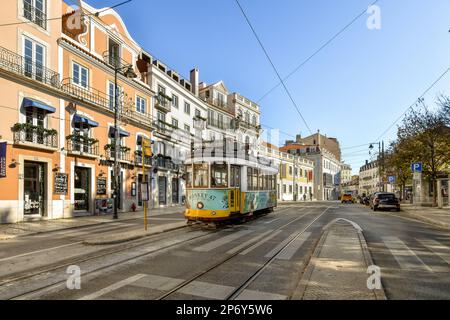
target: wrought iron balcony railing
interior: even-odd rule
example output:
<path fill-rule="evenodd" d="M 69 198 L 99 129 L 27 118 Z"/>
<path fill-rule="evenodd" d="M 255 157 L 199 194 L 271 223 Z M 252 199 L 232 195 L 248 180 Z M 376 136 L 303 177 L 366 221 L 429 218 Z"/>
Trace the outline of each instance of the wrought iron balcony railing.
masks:
<path fill-rule="evenodd" d="M 135 164 L 138 166 L 142 165 L 142 151 L 136 151 L 135 154 Z M 147 166 L 152 166 L 153 164 L 153 158 L 148 156 L 144 156 L 144 165 Z"/>
<path fill-rule="evenodd" d="M 74 136 L 69 136 L 67 140 L 67 151 L 70 153 L 77 153 L 89 155 L 94 156 L 99 156 L 99 145 L 98 141 L 81 136 L 73 135 Z"/>
<path fill-rule="evenodd" d="M 51 148 L 58 149 L 58 136 L 55 130 L 51 130 L 45 129 L 41 127 L 28 126 L 24 124 L 20 124 L 19 126 L 17 125 L 13 128 L 14 136 L 14 144 L 31 144 L 40 145 Z"/>
<path fill-rule="evenodd" d="M 33 61 L 17 54 L 5 48 L 0 47 L 0 68 L 13 73 L 18 74 L 43 83 L 51 86 L 56 88 L 60 88 L 60 78 L 58 73 L 54 71 L 43 66 L 42 64 L 36 63 Z"/>
<path fill-rule="evenodd" d="M 213 119 L 209 118 L 207 121 L 208 128 L 209 127 L 213 127 L 218 128 L 224 130 L 234 129 L 233 128 L 229 123 L 227 125 L 224 121 L 220 121 L 217 119 Z"/>
<path fill-rule="evenodd" d="M 130 162 L 131 160 L 130 151 L 126 150 L 119 150 L 118 155 L 119 155 L 118 159 L 119 161 L 123 161 Z M 106 158 L 111 159 L 115 159 L 115 153 L 114 149 L 107 149 L 106 152 Z"/>
<path fill-rule="evenodd" d="M 166 157 L 159 155 L 154 160 L 154 166 L 155 166 L 160 169 L 171 170 L 176 171 L 180 171 L 182 168 L 182 166 L 178 164 L 175 164 L 170 157 Z"/>
<path fill-rule="evenodd" d="M 47 15 L 42 11 L 31 4 L 25 1 L 23 1 L 23 16 L 27 19 L 31 21 L 39 26 L 44 29 L 48 28 L 47 27 Z"/>
<path fill-rule="evenodd" d="M 156 108 L 164 112 L 170 112 L 171 110 L 171 99 L 163 94 L 161 93 L 160 93 L 154 97 L 155 101 L 155 108 Z"/>

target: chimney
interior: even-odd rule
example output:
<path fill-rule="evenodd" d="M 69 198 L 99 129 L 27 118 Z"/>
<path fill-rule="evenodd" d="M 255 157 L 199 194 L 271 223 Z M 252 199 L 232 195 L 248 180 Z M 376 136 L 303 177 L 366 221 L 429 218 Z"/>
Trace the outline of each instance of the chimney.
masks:
<path fill-rule="evenodd" d="M 317 145 L 320 146 L 321 146 L 321 137 L 320 130 L 318 130 L 317 137 L 318 137 L 317 141 Z"/>
<path fill-rule="evenodd" d="M 194 69 L 190 71 L 190 81 L 192 85 L 191 90 L 194 95 L 197 96 L 199 95 L 199 70 L 195 68 L 196 69 Z"/>

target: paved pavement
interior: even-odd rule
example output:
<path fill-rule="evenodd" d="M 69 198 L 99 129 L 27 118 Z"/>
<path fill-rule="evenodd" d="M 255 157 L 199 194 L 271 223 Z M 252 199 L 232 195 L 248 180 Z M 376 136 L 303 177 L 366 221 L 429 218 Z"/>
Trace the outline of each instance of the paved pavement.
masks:
<path fill-rule="evenodd" d="M 43 220 L 28 222 L 24 222 L 12 224 L 0 224 L 0 240 L 6 240 L 15 238 L 19 236 L 29 235 L 39 233 L 52 232 L 62 230 L 98 225 L 117 222 L 118 221 L 112 219 L 112 215 L 108 215 L 75 217 L 66 219 L 50 220 Z M 174 206 L 176 207 L 149 209 L 148 214 L 149 217 L 153 217 L 175 213 L 180 213 L 180 218 L 184 211 L 184 206 Z M 144 216 L 143 211 L 133 212 L 119 213 L 119 221 L 124 221 L 136 219 L 140 219 Z"/>
<path fill-rule="evenodd" d="M 332 221 L 338 218 L 348 219 L 358 224 L 361 228 L 374 264 L 381 269 L 381 280 L 387 299 L 450 299 L 450 232 L 425 223 L 386 212 L 373 212 L 364 206 L 317 202 L 317 203 L 283 205 L 273 213 L 245 224 L 218 230 L 207 230 L 199 228 L 185 228 L 124 243 L 100 246 L 87 246 L 82 243 L 87 237 L 115 233 L 125 233 L 142 227 L 142 219 L 130 220 L 107 224 L 90 226 L 74 230 L 66 230 L 26 236 L 0 242 L 0 299 L 188 299 L 242 299 L 257 300 L 292 299 L 326 226 Z M 68 265 L 77 265 L 81 271 L 81 288 L 75 291 L 67 287 Z M 152 227 L 182 222 L 179 214 L 168 214 L 153 217 Z M 325 254 L 338 258 L 342 250 L 330 250 Z M 341 257 L 347 261 L 354 258 L 345 254 Z M 358 277 L 363 278 L 359 269 Z"/>
<path fill-rule="evenodd" d="M 435 225 L 443 228 L 450 229 L 450 208 L 446 208 L 442 209 L 427 207 L 408 205 L 402 204 L 402 210 L 401 214 L 405 214 L 410 217 L 415 219 Z"/>

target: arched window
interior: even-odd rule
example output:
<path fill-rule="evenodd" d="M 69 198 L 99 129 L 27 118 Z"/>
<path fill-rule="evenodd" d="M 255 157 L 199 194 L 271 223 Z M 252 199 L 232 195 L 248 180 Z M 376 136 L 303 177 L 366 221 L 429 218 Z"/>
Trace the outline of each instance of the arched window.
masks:
<path fill-rule="evenodd" d="M 245 141 L 246 144 L 250 144 L 250 137 L 248 136 L 246 136 Z"/>

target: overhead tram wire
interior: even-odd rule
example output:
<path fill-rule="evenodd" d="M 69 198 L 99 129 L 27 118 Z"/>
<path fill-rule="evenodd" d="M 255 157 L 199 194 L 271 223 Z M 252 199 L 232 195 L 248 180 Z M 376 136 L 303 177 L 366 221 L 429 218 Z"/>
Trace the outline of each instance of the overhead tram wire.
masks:
<path fill-rule="evenodd" d="M 316 50 L 287 75 L 282 81 L 286 81 L 299 70 L 314 57 L 329 45 L 345 31 L 358 20 L 362 16 L 367 13 L 367 9 L 365 9 L 356 16 L 347 24 L 336 33 Z M 259 103 L 263 100 L 282 84 L 281 82 L 272 88 L 259 99 L 257 103 Z M 373 6 L 381 0 L 377 0 L 372 3 L 368 6 Z"/>
<path fill-rule="evenodd" d="M 308 130 L 309 130 L 310 134 L 314 134 L 313 133 L 302 114 L 299 108 L 293 98 L 290 92 L 273 62 L 264 46 L 261 41 L 245 12 L 239 1 L 240 0 L 235 0 L 247 23 L 251 29 L 254 35 L 262 49 L 263 50 L 266 57 L 270 63 L 275 72 L 277 76 L 284 88 L 291 101 L 301 118 Z"/>
<path fill-rule="evenodd" d="M 105 8 L 102 10 L 95 13 L 87 14 L 83 14 L 83 16 L 96 16 L 105 11 L 121 6 L 130 2 L 134 0 L 127 0 L 110 7 Z M 21 21 L 23 22 L 18 22 L 1 24 L 0 23 L 0 27 L 14 26 L 15 25 L 29 24 L 34 23 L 31 21 Z M 61 17 L 47 18 L 42 20 L 47 22 L 50 21 L 60 20 L 63 19 L 63 16 L 59 16 Z M 70 0 L 69 0 L 72 4 L 77 4 Z"/>
<path fill-rule="evenodd" d="M 409 106 L 392 124 L 375 140 L 378 141 L 388 133 L 406 114 L 409 110 L 413 109 L 417 102 L 418 101 L 424 97 L 435 85 L 443 79 L 450 70 L 450 68 L 448 68 L 427 88 L 414 102 L 414 103 Z"/>

